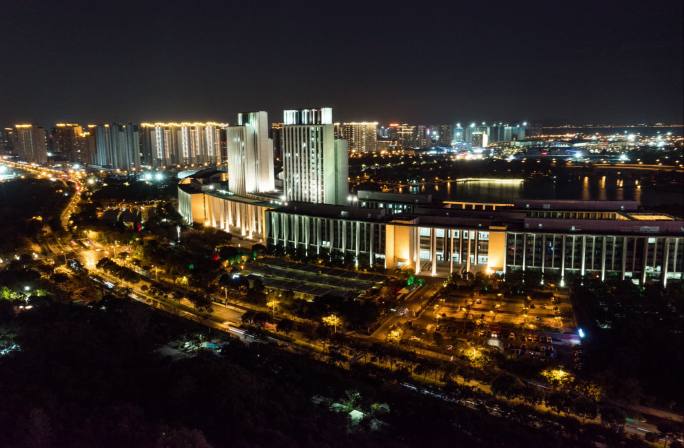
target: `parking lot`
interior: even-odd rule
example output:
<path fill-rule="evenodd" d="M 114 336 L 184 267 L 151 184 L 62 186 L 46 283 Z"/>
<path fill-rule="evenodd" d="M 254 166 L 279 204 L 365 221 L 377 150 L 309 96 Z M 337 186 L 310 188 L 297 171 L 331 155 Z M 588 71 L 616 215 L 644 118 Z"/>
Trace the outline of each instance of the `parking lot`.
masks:
<path fill-rule="evenodd" d="M 476 325 L 489 324 L 498 324 L 517 327 L 527 330 L 549 330 L 556 331 L 571 330 L 575 325 L 571 306 L 566 296 L 558 294 L 546 293 L 539 293 L 524 297 L 514 298 L 504 297 L 501 293 L 495 294 L 486 294 L 477 293 L 465 295 L 453 294 L 443 297 L 426 313 L 428 318 L 438 319 L 443 318 L 452 318 L 458 320 L 473 321 Z"/>
<path fill-rule="evenodd" d="M 332 294 L 342 297 L 356 297 L 387 279 L 384 275 L 347 270 L 319 265 L 302 264 L 281 259 L 267 259 L 269 260 L 250 263 L 245 269 L 245 273 L 256 275 L 262 278 L 264 286 L 284 290 L 291 290 L 304 296 L 317 297 L 328 294 Z"/>

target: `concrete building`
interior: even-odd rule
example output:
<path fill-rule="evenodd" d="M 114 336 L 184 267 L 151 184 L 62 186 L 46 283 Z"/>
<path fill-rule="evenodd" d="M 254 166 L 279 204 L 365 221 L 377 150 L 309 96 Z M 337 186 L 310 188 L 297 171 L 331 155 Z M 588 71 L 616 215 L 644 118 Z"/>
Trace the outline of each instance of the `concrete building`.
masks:
<path fill-rule="evenodd" d="M 335 133 L 336 137 L 347 141 L 350 152 L 363 152 L 361 153 L 376 152 L 377 146 L 378 122 L 348 122 L 344 123 L 335 123 Z"/>
<path fill-rule="evenodd" d="M 42 127 L 30 124 L 16 124 L 12 133 L 10 133 L 11 143 L 13 153 L 20 159 L 27 162 L 40 163 L 47 163 L 47 143 L 45 130 Z"/>
<path fill-rule="evenodd" d="M 348 197 L 348 149 L 345 140 L 335 139 L 331 108 L 285 110 L 282 139 L 283 151 L 283 165 L 284 195 L 287 201 L 334 204 L 345 204 Z"/>
<path fill-rule="evenodd" d="M 69 162 L 92 163 L 91 157 L 87 152 L 86 138 L 82 125 L 71 123 L 58 123 L 51 129 L 51 150 L 53 154 L 58 155 Z"/>
<path fill-rule="evenodd" d="M 140 168 L 140 145 L 139 126 L 132 124 L 124 124 L 113 123 L 91 126 L 89 126 L 90 132 L 94 135 L 96 148 L 95 163 L 100 166 L 115 169 L 129 170 Z"/>
<path fill-rule="evenodd" d="M 417 126 L 404 123 L 403 124 L 397 123 L 390 123 L 387 129 L 387 134 L 390 139 L 396 141 L 401 148 L 414 148 L 419 145 L 418 138 L 418 131 Z"/>
<path fill-rule="evenodd" d="M 272 192 L 275 188 L 273 142 L 268 136 L 268 118 L 266 112 L 238 113 L 238 125 L 226 127 L 227 157 L 230 191 L 236 194 L 243 195 L 254 193 Z"/>
<path fill-rule="evenodd" d="M 187 224 L 197 223 L 218 229 L 260 242 L 266 242 L 266 212 L 272 205 L 269 201 L 236 195 L 225 189 L 215 184 L 201 185 L 180 181 L 178 193 L 178 208 L 179 212 Z"/>
<path fill-rule="evenodd" d="M 154 123 L 141 123 L 141 141 L 144 164 L 154 167 L 205 165 L 218 165 L 225 162 L 225 157 L 222 150 L 226 124 L 213 122 L 156 122 Z"/>

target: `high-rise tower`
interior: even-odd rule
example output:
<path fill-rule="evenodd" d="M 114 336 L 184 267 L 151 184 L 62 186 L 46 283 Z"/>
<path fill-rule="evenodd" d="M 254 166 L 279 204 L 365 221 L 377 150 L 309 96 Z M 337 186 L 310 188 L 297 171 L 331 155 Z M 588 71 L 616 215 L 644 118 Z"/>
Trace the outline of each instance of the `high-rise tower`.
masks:
<path fill-rule="evenodd" d="M 284 110 L 283 139 L 283 165 L 284 193 L 287 200 L 294 201 L 343 205 L 347 203 L 348 191 L 348 157 L 346 140 L 335 140 L 331 107 L 314 109 Z"/>
<path fill-rule="evenodd" d="M 234 193 L 243 195 L 247 193 L 258 193 L 269 192 L 275 189 L 273 155 L 273 142 L 268 136 L 268 117 L 266 111 L 238 113 L 238 126 L 228 126 L 226 133 L 229 182 L 230 190 Z"/>

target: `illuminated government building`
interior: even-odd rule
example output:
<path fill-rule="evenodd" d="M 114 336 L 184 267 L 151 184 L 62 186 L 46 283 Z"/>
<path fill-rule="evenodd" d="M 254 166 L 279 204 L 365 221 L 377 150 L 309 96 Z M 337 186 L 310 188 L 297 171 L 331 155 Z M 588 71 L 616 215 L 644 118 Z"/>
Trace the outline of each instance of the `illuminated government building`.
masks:
<path fill-rule="evenodd" d="M 433 204 L 429 196 L 361 191 L 352 196 L 347 194 L 346 171 L 346 145 L 332 136 L 332 112 L 329 108 L 285 112 L 283 139 L 283 192 L 260 194 L 257 188 L 242 194 L 244 180 L 236 173 L 238 186 L 234 189 L 232 173 L 227 187 L 220 181 L 223 173 L 216 170 L 206 170 L 181 180 L 179 186 L 179 211 L 187 223 L 198 223 L 223 230 L 286 252 L 348 260 L 360 267 L 401 268 L 421 275 L 446 276 L 453 272 L 471 272 L 504 273 L 512 271 L 538 271 L 547 279 L 557 278 L 563 283 L 573 276 L 630 279 L 641 284 L 655 280 L 666 286 L 670 280 L 681 281 L 684 264 L 684 221 L 667 215 L 640 211 L 635 201 L 589 201 L 527 200 L 503 204 L 448 201 L 440 204 Z M 272 152 L 251 152 L 256 158 L 271 157 Z M 244 163 L 246 156 L 234 163 Z"/>

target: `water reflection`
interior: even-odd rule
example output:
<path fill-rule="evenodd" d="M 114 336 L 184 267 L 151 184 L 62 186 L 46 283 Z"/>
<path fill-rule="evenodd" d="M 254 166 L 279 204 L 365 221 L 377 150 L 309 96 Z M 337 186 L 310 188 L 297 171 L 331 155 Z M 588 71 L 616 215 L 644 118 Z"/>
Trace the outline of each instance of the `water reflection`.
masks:
<path fill-rule="evenodd" d="M 582 184 L 582 194 L 581 199 L 587 201 L 585 200 L 590 200 L 591 196 L 590 188 L 589 183 L 589 178 L 588 176 L 584 176 Z"/>
<path fill-rule="evenodd" d="M 681 193 L 676 193 L 665 184 L 657 189 L 653 186 L 642 192 L 643 185 L 646 178 L 618 172 L 614 174 L 600 175 L 593 174 L 587 175 L 570 174 L 562 176 L 539 176 L 526 179 L 524 183 L 516 184 L 503 183 L 492 180 L 492 182 L 458 182 L 454 180 L 440 184 L 424 183 L 394 188 L 394 192 L 432 194 L 434 201 L 455 200 L 493 202 L 512 202 L 523 199 L 557 199 L 580 200 L 625 200 L 646 201 L 645 206 L 657 205 L 665 201 L 669 203 L 684 203 L 684 198 Z"/>

